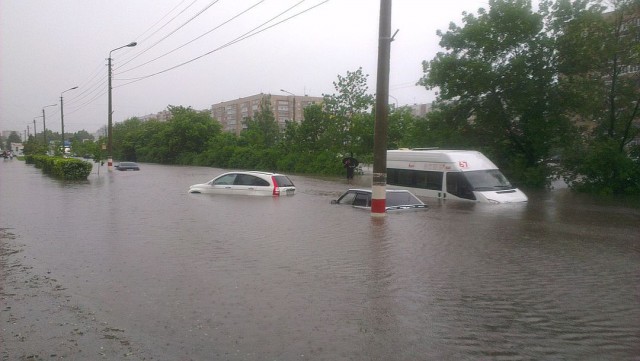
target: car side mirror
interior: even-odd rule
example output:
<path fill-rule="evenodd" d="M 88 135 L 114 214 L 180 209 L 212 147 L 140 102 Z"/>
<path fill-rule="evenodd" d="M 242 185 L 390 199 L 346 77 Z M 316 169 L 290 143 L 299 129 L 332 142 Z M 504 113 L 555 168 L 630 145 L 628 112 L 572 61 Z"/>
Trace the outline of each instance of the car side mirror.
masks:
<path fill-rule="evenodd" d="M 331 200 L 331 204 L 338 204 L 338 201 L 336 200 Z"/>

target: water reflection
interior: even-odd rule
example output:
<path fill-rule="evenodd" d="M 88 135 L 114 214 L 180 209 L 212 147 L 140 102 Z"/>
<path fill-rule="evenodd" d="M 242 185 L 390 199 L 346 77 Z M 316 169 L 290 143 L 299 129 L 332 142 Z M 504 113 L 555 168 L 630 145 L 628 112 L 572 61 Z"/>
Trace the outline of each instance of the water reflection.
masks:
<path fill-rule="evenodd" d="M 341 180 L 291 176 L 298 189 L 296 196 L 276 198 L 187 195 L 188 186 L 212 178 L 224 170 L 196 167 L 171 167 L 143 164 L 140 172 L 93 173 L 85 183 L 67 183 L 51 179 L 34 168 L 15 161 L 0 168 L 0 189 L 4 205 L 0 210 L 1 227 L 11 227 L 25 246 L 25 261 L 34 263 L 35 271 L 49 272 L 67 289 L 75 304 L 94 313 L 98 319 L 126 331 L 128 338 L 145 349 L 145 354 L 156 359 L 367 359 L 404 360 L 427 359 L 634 359 L 640 352 L 640 314 L 637 287 L 640 282 L 640 251 L 637 240 L 640 228 L 639 209 L 608 204 L 564 191 L 529 193 L 529 203 L 496 205 L 427 200 L 430 210 L 375 218 L 365 211 L 329 204 L 349 186 Z"/>

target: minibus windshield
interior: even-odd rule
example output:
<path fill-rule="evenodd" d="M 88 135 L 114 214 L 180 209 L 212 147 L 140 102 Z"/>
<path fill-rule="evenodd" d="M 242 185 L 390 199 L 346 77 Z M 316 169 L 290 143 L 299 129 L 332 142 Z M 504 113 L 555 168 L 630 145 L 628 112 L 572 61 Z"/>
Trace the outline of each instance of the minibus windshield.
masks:
<path fill-rule="evenodd" d="M 486 191 L 499 190 L 512 189 L 514 188 L 503 174 L 497 169 L 492 169 L 488 170 L 483 170 L 464 172 L 464 174 L 474 191 Z"/>

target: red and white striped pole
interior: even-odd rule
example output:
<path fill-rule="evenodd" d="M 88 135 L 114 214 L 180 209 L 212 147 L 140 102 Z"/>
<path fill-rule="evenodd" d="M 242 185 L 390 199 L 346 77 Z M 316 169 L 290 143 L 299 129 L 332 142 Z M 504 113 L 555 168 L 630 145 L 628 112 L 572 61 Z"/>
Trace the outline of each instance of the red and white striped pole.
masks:
<path fill-rule="evenodd" d="M 372 188 L 372 197 L 371 212 L 372 216 L 384 216 L 386 207 L 386 162 L 388 123 L 388 112 L 390 57 L 390 44 L 392 40 L 391 33 L 391 14 L 392 0 L 381 0 L 380 7 L 379 34 L 378 65 L 376 100 L 376 115 L 374 129 L 374 154 Z"/>

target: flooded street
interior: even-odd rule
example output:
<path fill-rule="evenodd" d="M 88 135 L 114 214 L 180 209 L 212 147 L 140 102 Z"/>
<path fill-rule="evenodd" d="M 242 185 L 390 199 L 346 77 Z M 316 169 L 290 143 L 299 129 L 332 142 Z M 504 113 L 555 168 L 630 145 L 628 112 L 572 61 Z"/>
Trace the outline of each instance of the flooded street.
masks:
<path fill-rule="evenodd" d="M 430 210 L 372 218 L 370 213 L 329 203 L 349 187 L 344 180 L 291 176 L 298 189 L 295 196 L 278 198 L 187 194 L 188 186 L 210 180 L 224 170 L 200 167 L 176 167 L 142 164 L 140 172 L 107 172 L 104 166 L 84 183 L 70 183 L 50 178 L 32 166 L 13 159 L 0 164 L 0 226 L 16 238 L 1 240 L 20 250 L 6 257 L 34 277 L 50 280 L 61 296 L 60 302 L 77 311 L 75 337 L 76 346 L 57 353 L 39 350 L 35 339 L 20 340 L 14 327 L 31 311 L 0 306 L 3 360 L 18 360 L 37 353 L 41 359 L 61 358 L 83 360 L 473 360 L 640 360 L 640 209 L 596 200 L 564 190 L 529 192 L 529 203 L 498 205 L 426 201 Z M 55 335 L 58 323 L 42 319 L 29 321 L 37 328 Z M 101 331 L 98 343 L 82 343 L 88 333 L 83 328 Z M 118 341 L 125 351 L 102 349 L 101 341 Z M 3 298 L 9 299 L 5 277 Z M 69 349 L 82 349 L 75 356 Z"/>

